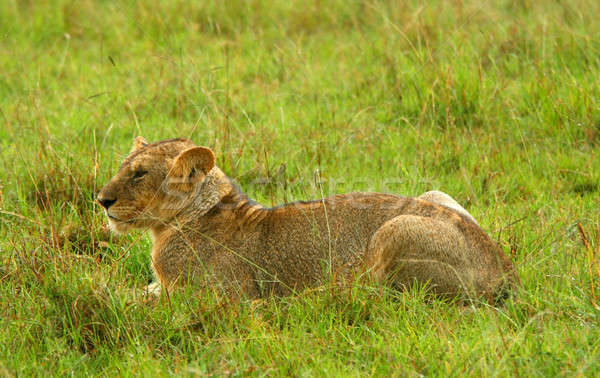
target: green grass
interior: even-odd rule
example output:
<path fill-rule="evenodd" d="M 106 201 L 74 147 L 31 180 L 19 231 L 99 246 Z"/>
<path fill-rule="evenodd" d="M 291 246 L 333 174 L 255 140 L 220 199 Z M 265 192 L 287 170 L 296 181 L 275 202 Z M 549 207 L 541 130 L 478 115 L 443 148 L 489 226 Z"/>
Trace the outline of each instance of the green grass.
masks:
<path fill-rule="evenodd" d="M 0 8 L 0 272 L 0 375 L 140 375 L 355 375 L 594 376 L 600 373 L 600 283 L 600 26 L 598 1 L 328 1 L 129 1 L 5 0 Z M 431 189 L 445 190 L 463 204 L 512 258 L 522 278 L 523 289 L 502 308 L 464 307 L 426 299 L 420 291 L 397 293 L 380 287 L 322 288 L 295 296 L 256 302 L 229 303 L 208 293 L 183 293 L 150 305 L 131 294 L 151 279 L 148 235 L 140 233 L 119 237 L 107 234 L 104 217 L 92 198 L 116 170 L 138 134 L 154 140 L 183 136 L 215 149 L 219 165 L 253 197 L 266 205 L 321 196 L 315 178 L 318 169 L 325 194 L 369 190 L 415 195 Z"/>

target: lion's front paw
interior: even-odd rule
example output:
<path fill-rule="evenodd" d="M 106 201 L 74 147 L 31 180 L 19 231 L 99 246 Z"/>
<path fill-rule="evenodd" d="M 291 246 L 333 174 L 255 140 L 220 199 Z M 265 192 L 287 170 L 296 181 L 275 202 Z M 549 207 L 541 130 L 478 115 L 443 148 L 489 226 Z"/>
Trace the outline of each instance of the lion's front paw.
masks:
<path fill-rule="evenodd" d="M 161 290 L 161 286 L 159 282 L 153 282 L 145 287 L 144 291 L 144 295 L 150 297 L 159 297 L 160 295 Z"/>

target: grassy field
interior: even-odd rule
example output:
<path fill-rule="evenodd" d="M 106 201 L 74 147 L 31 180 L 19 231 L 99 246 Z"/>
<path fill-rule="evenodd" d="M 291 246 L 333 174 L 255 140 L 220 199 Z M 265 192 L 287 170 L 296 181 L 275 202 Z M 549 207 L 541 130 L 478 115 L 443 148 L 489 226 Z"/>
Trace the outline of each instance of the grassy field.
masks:
<path fill-rule="evenodd" d="M 600 3 L 592 0 L 414 1 L 182 1 L 3 0 L 0 13 L 0 375 L 175 375 L 411 376 L 415 375 L 538 376 L 600 375 L 600 21 Z M 148 234 L 110 236 L 105 227 L 106 219 L 92 199 L 116 170 L 138 134 L 152 141 L 183 136 L 215 149 L 219 166 L 255 199 L 267 205 L 334 193 L 369 190 L 414 195 L 433 189 L 446 190 L 468 209 L 513 260 L 522 278 L 522 289 L 502 307 L 464 307 L 426 299 L 421 291 L 399 292 L 357 285 L 349 290 L 326 286 L 292 297 L 235 303 L 211 295 L 186 292 L 150 305 L 132 293 L 151 281 Z"/>

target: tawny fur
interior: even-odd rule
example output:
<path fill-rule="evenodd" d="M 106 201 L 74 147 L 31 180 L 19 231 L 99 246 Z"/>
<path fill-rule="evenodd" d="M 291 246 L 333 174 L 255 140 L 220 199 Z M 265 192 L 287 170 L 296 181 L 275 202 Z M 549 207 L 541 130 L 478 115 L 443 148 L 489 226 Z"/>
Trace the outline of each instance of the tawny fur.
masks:
<path fill-rule="evenodd" d="M 187 284 L 223 289 L 227 295 L 255 298 L 272 294 L 285 295 L 323 282 L 330 275 L 340 282 L 347 282 L 361 272 L 366 272 L 375 279 L 401 289 L 415 284 L 427 285 L 433 293 L 448 296 L 497 298 L 511 288 L 519 280 L 511 261 L 484 232 L 471 215 L 447 194 L 436 191 L 424 193 L 421 197 L 411 198 L 379 193 L 350 193 L 313 201 L 292 203 L 268 209 L 250 200 L 214 163 L 214 155 L 208 148 L 195 146 L 190 140 L 176 139 L 149 144 L 138 137 L 131 152 L 115 176 L 99 193 L 98 198 L 106 210 L 111 228 L 117 232 L 125 232 L 133 228 L 150 228 L 154 242 L 151 254 L 152 266 L 159 282 L 149 286 L 148 291 L 158 293 L 161 286 L 171 289 Z"/>

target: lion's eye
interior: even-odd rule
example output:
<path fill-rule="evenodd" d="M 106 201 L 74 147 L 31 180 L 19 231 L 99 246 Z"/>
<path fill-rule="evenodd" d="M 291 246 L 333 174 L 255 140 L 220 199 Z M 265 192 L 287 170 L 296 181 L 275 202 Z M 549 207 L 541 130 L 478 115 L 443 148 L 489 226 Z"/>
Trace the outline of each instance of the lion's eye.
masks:
<path fill-rule="evenodd" d="M 138 179 L 142 177 L 147 174 L 147 171 L 145 170 L 138 170 L 134 172 L 133 179 Z"/>

